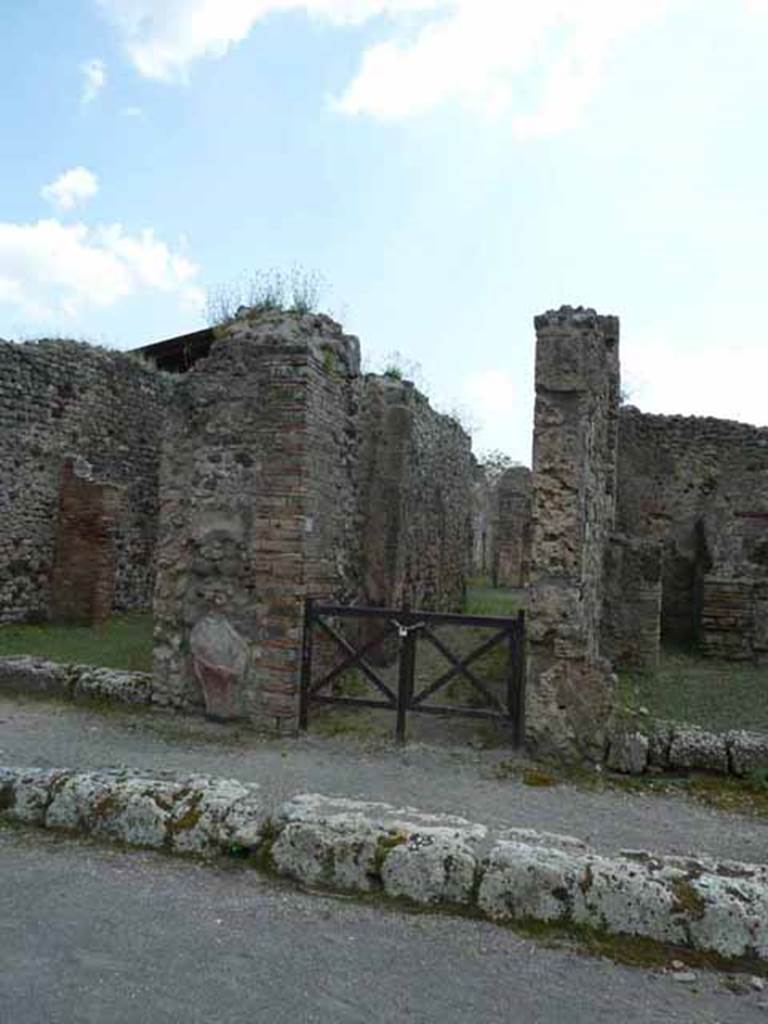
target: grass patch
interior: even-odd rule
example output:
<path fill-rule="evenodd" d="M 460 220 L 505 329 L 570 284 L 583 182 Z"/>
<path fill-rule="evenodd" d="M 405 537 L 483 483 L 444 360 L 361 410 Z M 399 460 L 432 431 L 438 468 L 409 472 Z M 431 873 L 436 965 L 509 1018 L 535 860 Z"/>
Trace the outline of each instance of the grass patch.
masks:
<path fill-rule="evenodd" d="M 621 678 L 622 697 L 627 706 L 646 707 L 652 716 L 691 723 L 715 731 L 742 728 L 768 732 L 768 666 L 733 662 L 718 661 L 679 651 L 663 650 L 657 674 L 623 674 Z"/>
<path fill-rule="evenodd" d="M 596 792 L 622 791 L 636 794 L 679 797 L 723 811 L 768 820 L 768 779 L 763 771 L 754 772 L 743 778 L 698 772 L 677 775 L 651 774 L 632 776 L 605 774 L 576 765 L 568 768 L 547 765 L 546 768 L 513 760 L 503 760 L 492 767 L 491 776 L 499 781 L 516 780 L 527 786 L 540 787 L 567 785 Z"/>
<path fill-rule="evenodd" d="M 482 615 L 508 617 L 516 616 L 523 604 L 523 596 L 521 591 L 493 587 L 485 581 L 479 578 L 473 578 L 468 586 L 465 600 L 464 613 L 472 615 Z"/>
<path fill-rule="evenodd" d="M 523 769 L 520 777 L 523 784 L 532 787 L 548 787 L 556 785 L 558 781 L 552 774 L 543 770 L 534 768 Z"/>
<path fill-rule="evenodd" d="M 114 616 L 106 623 L 93 627 L 68 626 L 47 624 L 15 624 L 0 626 L 0 657 L 27 655 L 42 657 L 56 662 L 88 664 L 117 669 L 140 671 L 152 671 L 152 615 L 147 612 L 132 612 Z"/>

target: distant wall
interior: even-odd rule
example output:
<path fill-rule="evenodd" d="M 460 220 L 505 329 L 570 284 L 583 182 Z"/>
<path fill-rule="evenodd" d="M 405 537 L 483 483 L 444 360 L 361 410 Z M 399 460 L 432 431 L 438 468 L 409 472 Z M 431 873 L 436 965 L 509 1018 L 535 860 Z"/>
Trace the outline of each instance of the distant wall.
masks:
<path fill-rule="evenodd" d="M 622 532 L 657 541 L 663 549 L 662 635 L 669 640 L 688 643 L 698 642 L 704 653 L 726 657 L 763 659 L 768 651 L 768 429 L 711 418 L 643 414 L 633 407 L 624 407 L 620 415 L 617 518 Z"/>
<path fill-rule="evenodd" d="M 657 542 L 614 534 L 606 546 L 603 579 L 603 614 L 601 627 L 600 652 L 617 668 L 654 672 L 658 669 L 660 649 L 660 619 L 662 590 L 661 573 L 661 549 Z"/>
<path fill-rule="evenodd" d="M 157 510 L 157 478 L 161 422 L 170 388 L 169 379 L 123 354 L 69 341 L 42 341 L 19 344 L 0 342 L 0 523 L 0 622 L 48 619 L 51 609 L 51 585 L 62 469 L 66 455 L 81 456 L 91 464 L 97 477 L 125 487 L 125 504 L 115 528 L 116 570 L 114 605 L 117 610 L 149 606 L 154 574 L 153 556 Z"/>
<path fill-rule="evenodd" d="M 506 470 L 500 477 L 495 486 L 495 512 L 493 532 L 493 551 L 492 574 L 494 586 L 517 588 L 522 588 L 528 585 L 532 526 L 532 473 L 527 467 L 517 466 Z"/>
<path fill-rule="evenodd" d="M 489 479 L 482 465 L 475 464 L 473 470 L 471 507 L 472 537 L 472 574 L 481 577 L 490 577 L 492 573 L 494 537 L 493 533 L 495 517 L 496 495 L 494 482 Z"/>
<path fill-rule="evenodd" d="M 364 603 L 398 607 L 405 601 L 415 608 L 438 610 L 460 610 L 469 567 L 471 539 L 470 500 L 473 472 L 469 438 L 454 418 L 436 413 L 411 382 L 368 374 L 361 383 L 361 412 L 359 420 L 361 514 L 362 518 L 362 582 Z"/>

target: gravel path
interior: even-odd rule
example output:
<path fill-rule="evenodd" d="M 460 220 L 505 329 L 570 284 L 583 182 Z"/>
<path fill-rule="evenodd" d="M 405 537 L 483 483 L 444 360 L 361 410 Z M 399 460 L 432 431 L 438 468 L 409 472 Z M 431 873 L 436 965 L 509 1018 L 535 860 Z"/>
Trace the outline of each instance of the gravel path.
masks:
<path fill-rule="evenodd" d="M 262 738 L 245 731 L 161 712 L 112 710 L 103 713 L 58 702 L 0 697 L 0 764 L 78 768 L 122 766 L 152 770 L 190 771 L 260 782 L 270 805 L 298 792 L 317 792 L 406 804 L 428 811 L 460 814 L 474 821 L 501 826 L 527 827 L 575 835 L 608 854 L 626 848 L 672 853 L 702 853 L 756 862 L 768 861 L 768 822 L 759 822 L 694 804 L 683 797 L 583 790 L 573 786 L 529 787 L 514 778 L 498 779 L 493 771 L 509 753 L 413 744 L 402 750 L 388 745 L 368 746 L 350 737 Z"/>

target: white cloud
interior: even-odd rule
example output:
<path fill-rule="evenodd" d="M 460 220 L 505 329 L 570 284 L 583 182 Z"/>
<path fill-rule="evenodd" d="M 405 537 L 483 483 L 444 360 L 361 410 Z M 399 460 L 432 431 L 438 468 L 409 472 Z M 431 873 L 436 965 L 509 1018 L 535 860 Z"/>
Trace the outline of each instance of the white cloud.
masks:
<path fill-rule="evenodd" d="M 185 80 L 189 65 L 197 59 L 221 57 L 234 45 L 245 39 L 256 24 L 272 14 L 298 10 L 340 24 L 355 24 L 381 14 L 398 15 L 450 6 L 453 0 L 162 0 L 95 0 L 120 31 L 129 57 L 141 74 L 159 80 Z"/>
<path fill-rule="evenodd" d="M 184 305 L 199 309 L 202 304 L 202 295 L 195 283 L 198 268 L 181 253 L 173 251 L 149 229 L 134 235 L 127 234 L 120 224 L 104 225 L 90 228 L 83 224 L 65 225 L 53 218 L 28 224 L 0 222 L 0 304 L 10 305 L 26 316 L 42 319 L 64 315 L 72 317 L 89 308 L 110 307 L 120 300 L 144 291 L 158 291 L 177 295 Z"/>
<path fill-rule="evenodd" d="M 95 58 L 80 64 L 80 70 L 83 76 L 83 82 L 81 96 L 81 103 L 86 104 L 91 103 L 98 95 L 106 84 L 106 66 L 103 60 Z"/>
<path fill-rule="evenodd" d="M 483 413 L 490 414 L 503 413 L 509 408 L 513 401 L 517 391 L 512 374 L 506 370 L 495 368 L 490 368 L 472 373 L 467 379 L 464 386 L 467 400 L 481 417 Z"/>
<path fill-rule="evenodd" d="M 400 118 L 422 113 L 446 101 L 459 101 L 488 115 L 509 111 L 518 134 L 527 136 L 557 133 L 575 124 L 600 82 L 608 59 L 618 41 L 663 16 L 676 0 L 646 0 L 641 4 L 618 3 L 612 0 L 523 0 L 458 0 L 448 15 L 426 24 L 411 40 L 394 39 L 373 46 L 365 53 L 360 70 L 338 101 L 338 108 L 350 114 L 367 114 L 380 118 Z"/>
<path fill-rule="evenodd" d="M 765 382 L 768 377 L 768 350 L 763 343 L 724 343 L 721 337 L 708 342 L 700 338 L 695 347 L 685 348 L 662 327 L 626 331 L 622 344 L 622 380 L 628 402 L 647 412 L 671 414 L 711 416 L 766 426 Z"/>
<path fill-rule="evenodd" d="M 537 137 L 560 133 L 576 125 L 599 87 L 622 40 L 648 25 L 658 23 L 670 9 L 688 6 L 690 0 L 520 0 L 163 0 L 94 0 L 118 28 L 131 61 L 141 74 L 155 79 L 185 81 L 191 63 L 201 58 L 217 58 L 246 38 L 257 23 L 272 15 L 296 10 L 341 25 L 360 23 L 379 15 L 388 16 L 388 38 L 363 52 L 360 69 L 335 102 L 338 111 L 393 120 L 426 113 L 442 103 L 459 102 L 485 114 L 507 113 L 519 137 Z M 748 11 L 768 11 L 768 0 L 741 0 Z"/>
<path fill-rule="evenodd" d="M 98 178 L 90 171 L 84 167 L 79 166 L 62 173 L 57 179 L 41 188 L 41 196 L 55 207 L 63 211 L 72 209 L 78 205 L 83 205 L 99 191 Z"/>
<path fill-rule="evenodd" d="M 515 374 L 504 368 L 490 367 L 469 374 L 463 384 L 462 400 L 474 425 L 473 434 L 473 448 L 476 453 L 496 449 L 503 451 L 519 462 L 529 465 L 531 456 L 531 433 L 532 411 L 529 381 L 521 377 L 519 369 Z"/>

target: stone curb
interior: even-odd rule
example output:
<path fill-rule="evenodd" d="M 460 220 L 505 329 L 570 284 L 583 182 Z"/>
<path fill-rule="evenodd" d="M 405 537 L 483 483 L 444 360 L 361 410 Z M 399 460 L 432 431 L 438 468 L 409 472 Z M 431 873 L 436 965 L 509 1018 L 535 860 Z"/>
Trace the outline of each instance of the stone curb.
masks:
<path fill-rule="evenodd" d="M 152 674 L 119 670 L 89 665 L 63 664 L 29 656 L 0 658 L 0 691 L 27 694 L 47 694 L 67 699 L 105 700 L 121 703 L 147 705 L 154 703 L 154 687 Z"/>
<path fill-rule="evenodd" d="M 491 832 L 486 827 L 454 816 L 427 814 L 411 808 L 311 794 L 296 795 L 271 815 L 266 812 L 258 785 L 201 776 L 149 775 L 126 771 L 77 772 L 54 769 L 0 768 L 0 816 L 7 820 L 181 854 L 212 856 L 228 853 L 251 853 L 280 875 L 310 885 L 348 893 L 378 893 L 422 906 L 461 909 L 501 922 L 538 922 L 585 927 L 617 935 L 637 936 L 729 958 L 757 958 L 768 961 L 768 867 L 696 857 L 657 856 L 641 851 L 624 851 L 617 857 L 601 856 L 576 838 L 520 829 Z"/>
<path fill-rule="evenodd" d="M 755 771 L 768 769 L 768 733 L 733 730 L 722 732 L 711 732 L 697 726 L 658 719 L 650 721 L 647 732 L 629 728 L 617 729 L 610 738 L 607 765 L 609 769 L 625 774 L 640 775 L 648 770 L 665 771 L 683 771 L 698 770 L 743 777 Z"/>

